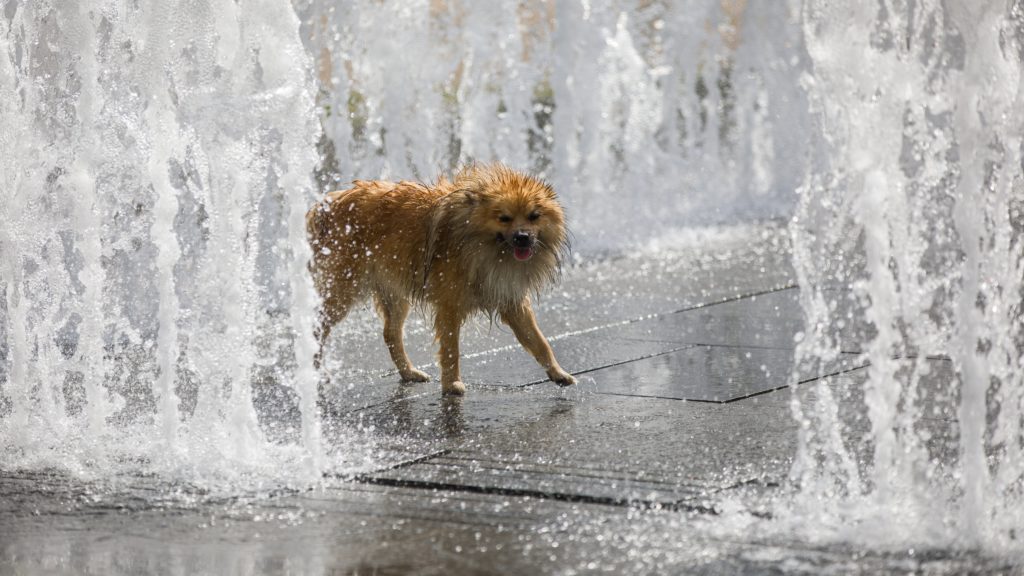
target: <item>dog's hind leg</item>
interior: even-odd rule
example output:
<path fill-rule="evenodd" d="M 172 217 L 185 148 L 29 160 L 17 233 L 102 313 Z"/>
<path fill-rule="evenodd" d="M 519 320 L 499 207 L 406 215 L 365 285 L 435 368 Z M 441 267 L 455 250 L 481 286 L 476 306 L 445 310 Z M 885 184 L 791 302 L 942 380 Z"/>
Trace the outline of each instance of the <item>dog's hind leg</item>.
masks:
<path fill-rule="evenodd" d="M 374 297 L 377 309 L 383 323 L 383 336 L 393 362 L 399 371 L 402 381 L 409 382 L 423 382 L 431 380 L 429 375 L 415 368 L 407 355 L 404 346 L 404 323 L 408 315 L 410 306 L 409 301 L 400 297 L 376 291 Z"/>

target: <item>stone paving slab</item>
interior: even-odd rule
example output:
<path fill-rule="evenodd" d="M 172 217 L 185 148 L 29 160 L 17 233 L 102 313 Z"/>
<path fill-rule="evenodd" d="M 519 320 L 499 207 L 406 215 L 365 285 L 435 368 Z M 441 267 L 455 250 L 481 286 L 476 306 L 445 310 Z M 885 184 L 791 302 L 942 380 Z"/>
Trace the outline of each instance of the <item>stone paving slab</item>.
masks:
<path fill-rule="evenodd" d="M 719 303 L 702 304 L 691 308 L 660 314 L 648 320 L 629 323 L 617 331 L 618 337 L 631 339 L 669 341 L 683 343 L 789 349 L 794 349 L 794 335 L 802 330 L 802 313 L 797 300 L 798 290 L 794 288 L 783 289 L 744 296 Z"/>
<path fill-rule="evenodd" d="M 498 459 L 484 460 L 477 453 L 456 451 L 418 462 L 412 467 L 392 470 L 359 478 L 368 483 L 470 492 L 503 496 L 529 496 L 549 500 L 676 510 L 682 509 L 711 510 L 703 503 L 709 492 L 705 486 L 640 478 L 628 472 L 619 473 L 606 469 L 588 469 L 576 464 L 525 464 Z"/>
<path fill-rule="evenodd" d="M 792 366 L 793 340 L 801 325 L 796 314 L 794 291 L 784 289 L 680 312 L 651 316 L 551 338 L 552 346 L 563 367 L 574 374 L 591 374 L 603 392 L 718 402 L 729 401 L 786 386 Z M 480 353 L 466 355 L 463 360 L 463 379 L 471 386 L 520 386 L 546 382 L 546 377 L 535 361 L 516 343 Z M 364 372 L 335 377 L 327 394 L 331 411 L 341 412 L 359 409 L 389 401 L 395 395 L 397 376 L 391 371 L 369 377 Z M 856 368 L 856 354 L 847 354 L 832 365 L 822 367 L 819 374 L 801 374 L 802 380 Z M 429 393 L 438 386 L 434 382 L 421 385 L 398 385 L 403 394 Z M 506 328 L 497 326 L 493 330 L 506 333 L 506 339 L 515 341 Z M 434 366 L 424 366 L 425 370 L 436 378 Z M 601 370 L 618 365 L 609 373 Z"/>
<path fill-rule="evenodd" d="M 590 334 L 570 335 L 552 340 L 551 345 L 566 370 L 576 374 L 588 373 L 603 368 L 654 356 L 681 349 L 688 345 L 667 342 L 617 341 L 608 337 L 598 337 Z M 437 368 L 431 365 L 422 367 L 434 380 L 426 383 L 400 383 L 397 374 L 390 372 L 371 376 L 356 374 L 333 378 L 331 385 L 323 390 L 324 405 L 331 414 L 338 414 L 357 410 L 409 396 L 421 394 L 434 395 L 440 391 Z M 543 370 L 527 352 L 516 344 L 464 357 L 462 361 L 463 378 L 472 393 L 481 387 L 517 387 L 548 382 Z"/>
<path fill-rule="evenodd" d="M 647 359 L 638 360 L 595 372 L 591 376 L 597 384 L 597 390 L 604 393 L 708 402 L 730 402 L 790 386 L 793 367 L 793 350 L 697 345 Z M 824 366 L 815 374 L 806 373 L 797 375 L 799 381 L 805 381 L 862 367 L 866 364 L 853 354 L 844 354 L 841 358 Z"/>
<path fill-rule="evenodd" d="M 557 335 L 549 340 L 563 368 L 574 374 L 582 374 L 602 368 L 682 349 L 689 345 L 672 342 L 617 339 L 613 329 L 588 332 Z M 372 356 L 385 368 L 374 371 L 361 370 L 330 374 L 330 382 L 322 391 L 331 411 L 344 412 L 360 409 L 406 395 L 433 392 L 440 389 L 438 370 L 433 363 L 420 362 L 419 367 L 434 378 L 430 383 L 399 383 L 399 378 L 386 357 Z M 480 386 L 522 386 L 546 382 L 547 378 L 543 370 L 529 354 L 517 343 L 511 333 L 507 333 L 500 346 L 480 352 L 464 354 L 461 362 L 463 379 L 471 389 Z M 502 327 L 501 332 L 508 332 L 508 328 Z"/>
<path fill-rule="evenodd" d="M 673 311 L 795 285 L 795 277 L 788 253 L 788 234 L 785 227 L 766 227 L 751 236 L 738 236 L 728 240 L 710 239 L 683 247 L 674 246 L 585 262 L 567 270 L 559 286 L 542 296 L 538 304 L 542 329 L 553 329 L 553 333 L 569 330 L 575 331 L 641 317 L 651 314 Z M 759 236 L 758 242 L 752 245 L 750 238 Z"/>
<path fill-rule="evenodd" d="M 45 487 L 35 491 L 32 503 L 36 511 L 12 515 L 0 501 L 0 521 L 5 530 L 0 538 L 0 574 L 212 574 L 475 574 L 556 573 L 555 565 L 586 553 L 567 542 L 558 545 L 557 523 L 561 517 L 601 519 L 619 510 L 601 506 L 512 497 L 497 499 L 489 495 L 345 484 L 296 495 L 228 502 L 206 502 L 127 511 L 92 502 L 90 493 L 69 500 Z"/>
<path fill-rule="evenodd" d="M 594 372 L 601 369 L 642 359 L 654 357 L 685 348 L 688 345 L 669 342 L 645 341 L 626 341 L 617 338 L 614 330 L 603 330 L 599 332 L 580 334 L 572 334 L 552 340 L 551 345 L 564 369 L 576 375 Z M 517 344 L 506 349 L 467 358 L 464 362 L 463 379 L 471 386 L 475 384 L 491 386 L 521 386 L 549 382 L 543 370 L 527 352 Z"/>
<path fill-rule="evenodd" d="M 367 475 L 365 481 L 500 494 L 547 494 L 554 499 L 667 507 L 700 508 L 715 491 L 746 482 L 778 482 L 785 473 L 792 452 L 796 425 L 788 415 L 788 399 L 782 394 L 753 398 L 736 405 L 717 405 L 648 398 L 611 396 L 596 393 L 585 388 L 570 396 L 559 390 L 535 388 L 517 392 L 482 391 L 447 406 L 426 395 L 360 412 L 360 425 L 373 427 L 379 435 L 395 437 L 443 452 L 408 465 Z M 444 411 L 455 426 L 430 426 Z"/>
<path fill-rule="evenodd" d="M 616 508 L 518 498 L 495 498 L 437 492 L 425 499 L 421 491 L 390 488 L 376 492 L 364 490 L 343 495 L 342 491 L 277 502 L 276 508 L 257 504 L 247 510 L 160 512 L 67 517 L 62 530 L 54 530 L 53 519 L 24 518 L 0 543 L 0 574 L 211 574 L 417 575 L 679 574 L 726 575 L 745 574 L 1019 574 L 1013 565 L 970 553 L 918 554 L 879 553 L 860 549 L 808 547 L 731 539 L 697 527 L 703 524 L 699 516 L 676 513 L 623 514 Z"/>
<path fill-rule="evenodd" d="M 800 306 L 798 287 L 788 287 L 732 298 L 723 302 L 713 302 L 659 315 L 644 322 L 632 322 L 619 329 L 616 335 L 621 338 L 675 342 L 682 343 L 760 348 L 795 349 L 795 338 L 803 331 L 803 311 Z M 839 330 L 840 345 L 846 353 L 859 353 L 860 331 L 851 323 Z"/>

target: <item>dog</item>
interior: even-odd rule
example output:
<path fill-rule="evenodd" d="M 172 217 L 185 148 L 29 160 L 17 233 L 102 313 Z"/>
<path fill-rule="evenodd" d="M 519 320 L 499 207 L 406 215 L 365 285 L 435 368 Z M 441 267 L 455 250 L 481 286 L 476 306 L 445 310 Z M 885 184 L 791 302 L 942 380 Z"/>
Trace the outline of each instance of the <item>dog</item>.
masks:
<path fill-rule="evenodd" d="M 558 278 L 562 259 L 569 248 L 564 213 L 551 186 L 541 180 L 499 164 L 475 164 L 462 168 L 450 178 L 442 177 L 431 186 L 409 181 L 354 181 L 350 189 L 329 193 L 307 212 L 307 228 L 313 255 L 310 265 L 314 283 L 322 299 L 316 336 L 321 346 L 314 361 L 319 369 L 329 334 L 355 303 L 371 295 L 383 324 L 384 341 L 403 381 L 428 382 L 429 376 L 413 366 L 404 349 L 403 326 L 412 304 L 432 308 L 435 339 L 439 344 L 439 362 L 443 395 L 463 395 L 466 389 L 460 375 L 459 337 L 462 324 L 477 311 L 498 317 L 510 327 L 520 343 L 546 371 L 548 378 L 564 387 L 577 381 L 559 365 L 549 344 L 537 326 L 530 297 Z"/>

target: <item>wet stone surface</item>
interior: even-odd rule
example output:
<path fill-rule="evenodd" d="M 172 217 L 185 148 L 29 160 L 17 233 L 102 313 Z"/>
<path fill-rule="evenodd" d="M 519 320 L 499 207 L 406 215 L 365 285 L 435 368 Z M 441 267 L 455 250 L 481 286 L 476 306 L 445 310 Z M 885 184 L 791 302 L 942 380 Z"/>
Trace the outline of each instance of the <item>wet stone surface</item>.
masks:
<path fill-rule="evenodd" d="M 810 402 L 824 384 L 839 403 L 844 426 L 866 429 L 863 388 L 865 371 L 853 353 L 812 373 L 792 375 L 794 338 L 802 328 L 797 289 L 784 261 L 772 263 L 749 252 L 735 251 L 716 259 L 633 256 L 568 270 L 562 286 L 537 304 L 538 316 L 563 366 L 578 376 L 580 385 L 564 389 L 544 380 L 543 372 L 500 325 L 467 330 L 463 342 L 463 374 L 470 390 L 464 398 L 442 398 L 437 381 L 402 385 L 391 369 L 374 317 L 364 309 L 334 338 L 333 367 L 321 391 L 323 430 L 339 468 L 312 489 L 243 490 L 225 497 L 145 476 L 92 481 L 60 475 L 0 469 L 0 574 L 569 574 L 696 573 L 707 574 L 850 573 L 996 573 L 1018 569 L 1007 562 L 954 551 L 864 551 L 833 545 L 813 545 L 772 526 L 773 500 L 781 497 L 797 443 L 788 387 L 796 380 L 799 393 Z M 434 377 L 432 340 L 421 317 L 408 326 L 410 355 Z M 930 451 L 936 458 L 956 457 L 949 449 L 956 432 L 950 415 L 936 410 Z M 951 375 L 948 362 L 933 360 L 934 390 L 924 397 L 923 406 L 940 405 Z M 273 384 L 256 387 L 258 403 L 274 400 Z M 373 455 L 357 467 L 351 459 L 361 448 Z M 854 453 L 866 459 L 867 446 L 857 446 Z M 826 384 L 818 378 L 838 373 Z"/>
<path fill-rule="evenodd" d="M 446 406 L 426 397 L 403 401 L 398 419 L 393 409 L 378 408 L 361 421 L 385 434 L 405 436 L 423 443 L 424 451 L 439 450 L 436 456 L 366 476 L 365 481 L 401 485 L 419 484 L 501 495 L 531 495 L 558 500 L 675 509 L 708 509 L 708 500 L 718 491 L 751 481 L 776 482 L 784 475 L 795 438 L 793 425 L 783 417 L 787 408 L 781 396 L 756 400 L 739 411 L 718 406 L 661 399 L 611 396 L 589 392 L 586 381 L 570 395 L 557 390 L 539 388 L 521 392 L 483 391 L 460 403 Z M 754 415 L 775 413 L 769 440 L 751 433 L 751 423 L 765 431 Z M 443 413 L 444 425 L 425 432 L 423 428 L 410 429 L 406 424 L 430 421 Z"/>

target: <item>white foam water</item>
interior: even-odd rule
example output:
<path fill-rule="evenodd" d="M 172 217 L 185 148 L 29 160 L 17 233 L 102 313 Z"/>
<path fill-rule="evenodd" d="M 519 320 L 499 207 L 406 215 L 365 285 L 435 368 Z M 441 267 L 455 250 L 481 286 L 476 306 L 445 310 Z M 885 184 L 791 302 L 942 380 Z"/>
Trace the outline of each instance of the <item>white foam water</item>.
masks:
<path fill-rule="evenodd" d="M 5 199 L 0 205 L 0 284 L 4 293 L 2 408 L 0 450 L 6 468 L 58 468 L 84 475 L 107 475 L 125 471 L 163 474 L 182 480 L 264 478 L 309 482 L 318 479 L 326 466 L 316 407 L 312 330 L 316 300 L 306 274 L 305 209 L 311 204 L 317 128 L 309 61 L 298 35 L 299 22 L 289 2 L 265 0 L 243 9 L 232 2 L 166 2 L 133 4 L 95 0 L 71 3 L 7 2 L 0 23 L 3 134 L 0 138 Z M 296 407 L 282 406 L 260 418 L 253 403 L 252 381 L 259 374 L 273 386 L 294 389 L 301 418 L 288 418 Z M 275 422 L 282 428 L 298 427 L 300 434 L 272 433 Z"/>
<path fill-rule="evenodd" d="M 1024 395 L 1024 303 L 1022 130 L 1024 126 L 1024 15 L 1018 2 L 949 3 L 936 1 L 857 3 L 808 0 L 803 7 L 803 32 L 813 69 L 805 79 L 828 152 L 827 167 L 812 173 L 804 187 L 791 230 L 808 329 L 797 350 L 797 363 L 820 364 L 850 347 L 860 347 L 870 363 L 861 400 L 837 380 L 795 391 L 792 410 L 801 424 L 800 451 L 794 473 L 800 497 L 786 505 L 795 530 L 818 537 L 868 541 L 880 547 L 951 546 L 997 551 L 1020 550 L 1024 515 Z M 865 408 L 868 420 L 857 423 L 846 418 L 857 403 Z"/>

